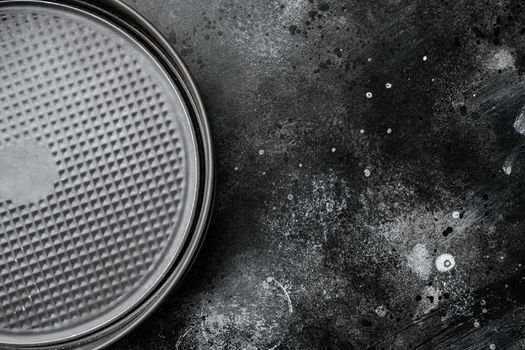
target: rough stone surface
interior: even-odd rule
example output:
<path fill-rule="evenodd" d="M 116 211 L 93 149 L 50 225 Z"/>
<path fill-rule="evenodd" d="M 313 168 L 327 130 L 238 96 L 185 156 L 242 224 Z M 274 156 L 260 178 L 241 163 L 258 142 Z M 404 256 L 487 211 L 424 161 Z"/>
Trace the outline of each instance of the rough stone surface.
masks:
<path fill-rule="evenodd" d="M 525 5 L 516 0 L 486 1 L 398 0 L 321 2 L 314 0 L 128 0 L 169 38 L 192 72 L 204 98 L 212 128 L 217 155 L 218 183 L 216 206 L 209 234 L 198 260 L 183 284 L 145 323 L 110 349 L 337 349 L 394 348 L 523 349 L 525 345 L 525 289 L 523 285 L 525 242 L 525 142 L 517 119 L 525 102 Z M 437 256 L 454 257 L 454 265 L 447 259 L 436 261 Z"/>

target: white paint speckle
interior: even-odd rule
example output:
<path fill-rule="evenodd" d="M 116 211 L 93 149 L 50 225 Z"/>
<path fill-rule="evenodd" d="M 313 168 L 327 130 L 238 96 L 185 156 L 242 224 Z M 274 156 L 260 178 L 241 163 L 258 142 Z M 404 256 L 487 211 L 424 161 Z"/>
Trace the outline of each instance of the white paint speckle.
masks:
<path fill-rule="evenodd" d="M 452 217 L 455 219 L 459 219 L 460 217 L 460 212 L 458 211 L 453 211 L 452 213 Z"/>
<path fill-rule="evenodd" d="M 423 56 L 422 60 L 423 58 L 423 61 L 427 61 L 428 57 L 427 56 Z"/>
<path fill-rule="evenodd" d="M 371 171 L 369 169 L 365 169 L 364 172 L 365 177 L 370 177 L 371 175 Z"/>
<path fill-rule="evenodd" d="M 479 328 L 480 327 L 480 323 L 478 321 L 474 321 L 473 325 L 474 325 L 475 328 Z"/>
<path fill-rule="evenodd" d="M 525 106 L 523 106 L 520 111 L 520 112 L 516 118 L 515 122 L 514 122 L 513 126 L 516 131 L 522 135 L 525 135 Z"/>
<path fill-rule="evenodd" d="M 501 48 L 490 56 L 487 60 L 487 67 L 492 70 L 501 70 L 515 67 L 515 59 L 509 49 L 505 48 Z"/>
<path fill-rule="evenodd" d="M 365 130 L 364 129 L 360 129 L 360 133 L 363 134 L 365 133 Z"/>
<path fill-rule="evenodd" d="M 266 152 L 262 149 L 259 150 L 259 155 L 264 155 L 265 153 Z"/>
<path fill-rule="evenodd" d="M 454 268 L 456 264 L 455 259 L 452 255 L 448 254 L 442 254 L 436 258 L 435 265 L 438 271 L 441 272 L 445 272 L 449 271 Z"/>
<path fill-rule="evenodd" d="M 386 134 L 391 134 L 392 133 L 392 129 L 390 128 L 388 128 L 386 132 L 388 133 Z"/>
<path fill-rule="evenodd" d="M 507 157 L 502 167 L 503 172 L 507 175 L 511 175 L 512 171 L 512 167 L 513 159 L 512 155 L 508 157 Z"/>
<path fill-rule="evenodd" d="M 367 61 L 370 62 L 372 61 L 372 58 L 368 58 Z"/>
<path fill-rule="evenodd" d="M 380 305 L 382 306 L 378 306 L 375 310 L 375 313 L 380 317 L 385 317 L 387 313 L 387 310 L 385 306 L 384 305 Z"/>
<path fill-rule="evenodd" d="M 337 152 L 336 151 L 336 148 L 332 148 L 331 151 L 333 153 Z"/>
<path fill-rule="evenodd" d="M 392 88 L 392 84 L 391 83 L 387 83 L 386 82 L 385 87 L 388 89 Z"/>
<path fill-rule="evenodd" d="M 373 95 L 372 92 L 367 92 L 366 95 L 367 98 L 370 99 L 374 96 Z"/>
<path fill-rule="evenodd" d="M 491 350 L 495 350 L 496 349 L 496 345 L 492 343 L 492 344 L 489 345 L 489 347 Z"/>
<path fill-rule="evenodd" d="M 235 168 L 234 166 L 234 170 L 237 171 L 240 169 L 236 166 Z"/>
<path fill-rule="evenodd" d="M 303 166 L 303 164 L 301 163 L 299 163 L 299 167 L 302 168 Z"/>
<path fill-rule="evenodd" d="M 294 198 L 293 194 L 288 194 L 287 198 L 290 200 L 293 200 Z"/>
<path fill-rule="evenodd" d="M 410 253 L 406 258 L 408 267 L 416 274 L 417 274 L 420 279 L 425 280 L 428 278 L 431 273 L 432 267 L 432 260 L 428 251 L 424 244 L 418 243 L 412 249 Z"/>

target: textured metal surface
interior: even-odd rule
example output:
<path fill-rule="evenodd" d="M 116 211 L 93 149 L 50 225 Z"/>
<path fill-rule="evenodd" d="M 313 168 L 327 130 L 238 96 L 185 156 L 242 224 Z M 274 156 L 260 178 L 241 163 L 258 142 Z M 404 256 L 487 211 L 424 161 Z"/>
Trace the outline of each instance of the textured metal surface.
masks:
<path fill-rule="evenodd" d="M 36 341 L 52 341 L 91 330 L 118 316 L 137 303 L 154 287 L 173 261 L 184 238 L 195 198 L 197 170 L 196 151 L 188 115 L 175 87 L 170 84 L 162 68 L 140 45 L 111 25 L 79 11 L 54 5 L 0 7 L 0 154 L 6 154 L 4 164 L 29 180 L 25 182 L 14 175 L 4 175 L 3 183 L 11 181 L 9 188 L 28 185 L 27 190 L 38 195 L 16 195 L 16 191 L 0 191 L 0 337 L 0 341 L 22 334 Z M 42 167 L 35 165 L 35 159 L 45 159 L 46 155 L 55 162 L 57 176 L 48 194 L 28 174 L 43 171 L 43 177 L 54 178 L 48 162 Z M 27 156 L 26 162 L 20 162 L 21 154 Z"/>

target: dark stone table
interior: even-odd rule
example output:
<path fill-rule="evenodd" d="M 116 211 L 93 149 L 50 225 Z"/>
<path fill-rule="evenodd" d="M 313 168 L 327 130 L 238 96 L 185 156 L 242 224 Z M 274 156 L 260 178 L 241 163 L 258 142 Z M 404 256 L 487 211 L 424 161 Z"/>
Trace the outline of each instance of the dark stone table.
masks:
<path fill-rule="evenodd" d="M 525 136 L 525 115 L 519 117 L 525 101 L 525 4 L 520 1 L 407 0 L 333 1 L 324 3 L 311 0 L 129 0 L 168 37 L 191 70 L 203 96 L 214 136 L 218 168 L 216 205 L 210 231 L 197 262 L 180 288 L 142 325 L 110 349 L 337 349 L 390 348 L 525 349 L 524 275 L 525 227 Z"/>

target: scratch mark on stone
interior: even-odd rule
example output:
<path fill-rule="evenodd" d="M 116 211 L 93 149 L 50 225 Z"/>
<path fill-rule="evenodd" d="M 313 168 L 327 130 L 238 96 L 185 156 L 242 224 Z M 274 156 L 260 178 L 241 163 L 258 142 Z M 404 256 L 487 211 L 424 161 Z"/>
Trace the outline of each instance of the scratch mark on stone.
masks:
<path fill-rule="evenodd" d="M 288 304 L 288 309 L 290 314 L 293 314 L 293 307 L 291 299 L 285 287 L 278 281 L 274 278 L 273 277 L 269 277 L 268 280 L 268 282 L 275 282 L 283 292 Z"/>
<path fill-rule="evenodd" d="M 270 348 L 268 349 L 270 350 L 274 350 L 280 346 L 281 345 L 281 341 L 278 342 L 278 343 Z"/>
<path fill-rule="evenodd" d="M 184 340 L 185 337 L 193 330 L 193 326 L 191 326 L 186 329 L 186 330 L 177 340 L 175 347 L 176 347 L 176 350 L 178 350 Z"/>
<path fill-rule="evenodd" d="M 209 342 L 209 338 L 208 338 L 206 329 L 204 324 L 203 309 L 203 305 L 201 305 L 200 323 L 202 333 L 205 339 L 207 344 Z"/>

